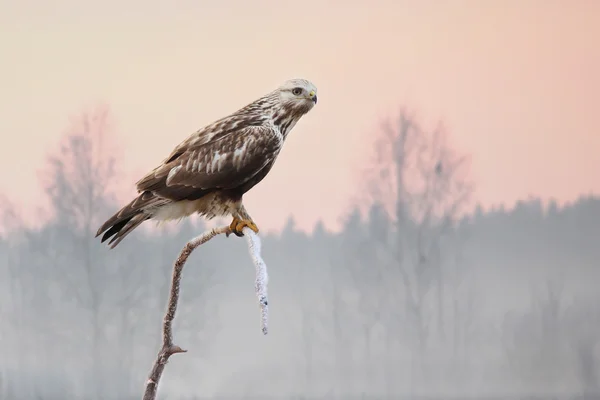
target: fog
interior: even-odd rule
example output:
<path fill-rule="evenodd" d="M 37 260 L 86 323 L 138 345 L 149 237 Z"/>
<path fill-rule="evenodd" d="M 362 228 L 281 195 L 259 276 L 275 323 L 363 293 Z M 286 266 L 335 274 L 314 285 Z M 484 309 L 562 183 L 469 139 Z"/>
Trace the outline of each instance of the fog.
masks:
<path fill-rule="evenodd" d="M 469 178 L 468 155 L 457 154 L 448 144 L 449 133 L 441 129 L 426 131 L 408 113 L 402 112 L 388 120 L 376 136 L 373 160 L 357 178 L 357 206 L 344 211 L 344 229 L 332 233 L 318 223 L 310 233 L 295 228 L 292 210 L 284 229 L 276 234 L 263 234 L 263 256 L 269 268 L 270 334 L 262 336 L 254 285 L 254 270 L 243 238 L 219 236 L 196 250 L 189 259 L 183 275 L 179 308 L 174 324 L 175 342 L 189 352 L 172 356 L 159 385 L 159 399 L 224 398 L 413 398 L 417 396 L 471 398 L 541 396 L 555 397 L 592 396 L 598 393 L 599 294 L 597 289 L 600 227 L 600 198 L 582 197 L 575 203 L 561 206 L 532 197 L 513 206 L 485 211 L 468 207 L 475 185 Z M 49 203 L 48 222 L 39 228 L 31 228 L 21 220 L 18 204 L 2 203 L 4 233 L 0 242 L 0 340 L 0 399 L 139 399 L 161 343 L 161 328 L 173 262 L 186 242 L 206 229 L 205 221 L 190 219 L 158 228 L 138 229 L 112 251 L 93 236 L 98 226 L 119 207 L 112 186 L 118 163 L 101 147 L 107 133 L 102 122 L 106 114 L 84 114 L 64 138 L 60 153 L 50 153 L 41 181 Z"/>

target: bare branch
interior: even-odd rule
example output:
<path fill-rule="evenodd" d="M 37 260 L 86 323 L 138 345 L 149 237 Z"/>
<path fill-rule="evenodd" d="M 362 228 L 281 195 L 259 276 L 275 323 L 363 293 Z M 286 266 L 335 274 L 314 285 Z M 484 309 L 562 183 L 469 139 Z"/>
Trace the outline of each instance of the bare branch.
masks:
<path fill-rule="evenodd" d="M 183 248 L 174 264 L 167 308 L 163 321 L 163 344 L 154 363 L 146 384 L 143 400 L 155 400 L 159 381 L 170 356 L 174 354 L 188 352 L 173 343 L 172 323 L 176 313 L 179 299 L 181 278 L 184 266 L 188 258 L 195 249 L 220 234 L 230 235 L 231 231 L 228 225 L 223 227 L 214 228 L 190 240 Z M 256 268 L 255 292 L 258 298 L 261 311 L 261 328 L 264 335 L 268 334 L 268 309 L 267 288 L 268 278 L 267 269 L 261 255 L 261 242 L 259 236 L 249 228 L 245 227 L 243 233 L 247 240 L 249 253 Z"/>

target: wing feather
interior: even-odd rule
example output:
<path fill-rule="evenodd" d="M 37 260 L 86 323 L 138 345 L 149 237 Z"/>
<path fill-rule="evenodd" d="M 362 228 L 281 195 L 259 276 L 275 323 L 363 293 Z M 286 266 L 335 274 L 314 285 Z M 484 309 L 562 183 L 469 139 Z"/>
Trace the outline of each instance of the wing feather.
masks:
<path fill-rule="evenodd" d="M 174 200 L 192 199 L 200 197 L 205 193 L 217 189 L 233 189 L 243 184 L 260 172 L 277 154 L 281 147 L 281 138 L 275 130 L 268 126 L 246 126 L 210 140 L 193 140 L 193 137 L 180 144 L 163 163 L 148 174 L 137 183 L 137 188 L 139 192 L 150 191 L 162 197 Z"/>

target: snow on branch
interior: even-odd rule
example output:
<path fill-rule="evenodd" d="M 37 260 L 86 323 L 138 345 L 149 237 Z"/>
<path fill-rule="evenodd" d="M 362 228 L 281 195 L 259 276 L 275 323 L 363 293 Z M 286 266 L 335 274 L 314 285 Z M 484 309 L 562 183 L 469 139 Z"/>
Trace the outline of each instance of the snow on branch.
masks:
<path fill-rule="evenodd" d="M 156 396 L 158 385 L 166 364 L 170 356 L 177 353 L 183 353 L 187 351 L 173 343 L 172 323 L 175 316 L 178 304 L 182 271 L 189 256 L 196 248 L 218 235 L 223 234 L 229 235 L 232 231 L 226 226 L 211 229 L 189 241 L 183 248 L 174 264 L 169 297 L 166 312 L 164 316 L 162 332 L 163 336 L 163 343 L 155 361 L 146 383 L 143 400 L 154 400 Z M 250 256 L 256 268 L 255 292 L 258 298 L 261 311 L 261 328 L 264 335 L 268 334 L 268 306 L 267 289 L 268 277 L 266 265 L 261 256 L 261 242 L 259 236 L 246 226 L 243 230 L 244 236 L 247 240 Z"/>

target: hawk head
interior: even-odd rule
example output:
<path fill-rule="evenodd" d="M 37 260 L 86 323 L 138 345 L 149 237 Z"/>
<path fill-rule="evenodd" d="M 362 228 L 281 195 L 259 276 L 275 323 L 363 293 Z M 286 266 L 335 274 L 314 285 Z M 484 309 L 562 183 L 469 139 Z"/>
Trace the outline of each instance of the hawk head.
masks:
<path fill-rule="evenodd" d="M 278 89 L 281 104 L 284 108 L 299 114 L 304 114 L 311 110 L 317 102 L 317 89 L 315 85 L 309 81 L 304 79 L 292 79 L 283 83 Z"/>

